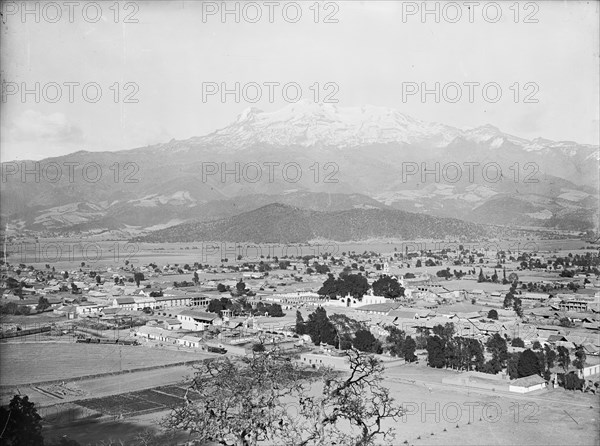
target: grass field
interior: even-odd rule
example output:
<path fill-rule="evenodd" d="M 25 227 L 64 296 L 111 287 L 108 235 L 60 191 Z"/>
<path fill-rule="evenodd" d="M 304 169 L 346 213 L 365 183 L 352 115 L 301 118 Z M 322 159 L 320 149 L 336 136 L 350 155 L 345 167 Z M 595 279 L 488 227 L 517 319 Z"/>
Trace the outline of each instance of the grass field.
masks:
<path fill-rule="evenodd" d="M 38 382 L 62 379 L 66 380 L 83 376 L 162 365 L 205 358 L 210 356 L 199 353 L 194 353 L 148 348 L 137 346 L 77 344 L 73 343 L 23 343 L 15 344 L 1 343 L 0 348 L 0 374 L 1 378 L 0 385 L 4 386 L 21 385 Z"/>

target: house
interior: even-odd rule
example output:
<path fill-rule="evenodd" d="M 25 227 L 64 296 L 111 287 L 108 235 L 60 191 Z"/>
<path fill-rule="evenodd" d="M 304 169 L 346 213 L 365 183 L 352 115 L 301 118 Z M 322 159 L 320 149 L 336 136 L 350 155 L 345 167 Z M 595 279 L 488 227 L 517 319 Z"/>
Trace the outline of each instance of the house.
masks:
<path fill-rule="evenodd" d="M 583 312 L 588 311 L 588 302 L 583 300 L 577 300 L 573 299 L 571 300 L 563 300 L 558 304 L 559 310 L 564 311 L 568 311 Z"/>
<path fill-rule="evenodd" d="M 178 339 L 177 338 L 177 343 L 185 347 L 194 348 L 200 348 L 200 345 L 202 341 L 202 339 L 194 336 L 189 335 L 185 335 Z"/>
<path fill-rule="evenodd" d="M 510 381 L 509 386 L 509 391 L 517 393 L 528 393 L 532 391 L 546 389 L 546 380 L 538 375 L 532 375 L 525 377 L 521 378 Z"/>
<path fill-rule="evenodd" d="M 154 327 L 145 325 L 147 326 L 142 326 L 137 328 L 136 335 L 138 336 L 156 340 L 161 340 L 163 337 L 164 330 L 158 327 Z"/>
<path fill-rule="evenodd" d="M 172 295 L 164 295 L 160 296 L 153 297 L 155 304 L 155 308 L 159 309 L 163 308 L 183 306 L 190 306 L 192 299 L 190 296 Z"/>
<path fill-rule="evenodd" d="M 221 321 L 218 315 L 214 313 L 210 313 L 202 311 L 190 309 L 191 310 L 185 310 L 178 314 L 177 318 L 181 323 L 182 329 L 193 331 L 203 331 L 210 325 L 217 325 Z"/>
<path fill-rule="evenodd" d="M 136 309 L 136 303 L 133 297 L 118 297 L 114 299 L 113 300 L 112 306 L 115 307 L 132 310 Z"/>
<path fill-rule="evenodd" d="M 100 312 L 106 305 L 101 304 L 97 304 L 90 302 L 81 302 L 80 304 L 76 305 L 75 306 L 75 311 L 79 314 L 94 314 Z"/>
<path fill-rule="evenodd" d="M 156 304 L 155 298 L 143 295 L 134 295 L 133 297 L 136 307 L 137 311 L 138 310 L 145 308 L 155 308 Z"/>
<path fill-rule="evenodd" d="M 164 329 L 169 330 L 176 330 L 181 328 L 182 324 L 180 320 L 178 319 L 168 319 L 162 322 L 162 324 Z"/>
<path fill-rule="evenodd" d="M 400 307 L 400 303 L 389 302 L 387 303 L 379 303 L 367 305 L 363 305 L 356 308 L 356 311 L 363 312 L 370 314 L 381 314 L 385 315 L 389 314 L 391 310 L 394 310 Z"/>

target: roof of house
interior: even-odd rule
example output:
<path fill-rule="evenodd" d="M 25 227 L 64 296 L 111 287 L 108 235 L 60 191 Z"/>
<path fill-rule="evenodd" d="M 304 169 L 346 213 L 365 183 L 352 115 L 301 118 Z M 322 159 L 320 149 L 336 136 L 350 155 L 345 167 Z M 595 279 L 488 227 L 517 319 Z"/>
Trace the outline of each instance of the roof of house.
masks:
<path fill-rule="evenodd" d="M 416 310 L 403 309 L 397 308 L 399 309 L 394 309 L 390 311 L 388 315 L 391 317 L 395 317 L 405 319 L 414 319 L 415 317 L 418 313 Z"/>
<path fill-rule="evenodd" d="M 216 314 L 202 311 L 194 310 L 185 310 L 178 314 L 180 315 L 177 316 L 185 316 L 200 320 L 207 320 L 211 321 L 217 319 L 219 316 Z"/>
<path fill-rule="evenodd" d="M 180 338 L 181 340 L 193 342 L 198 342 L 198 343 L 202 341 L 202 339 L 194 336 L 189 335 L 185 335 Z"/>
<path fill-rule="evenodd" d="M 165 301 L 174 300 L 187 299 L 191 299 L 192 297 L 193 296 L 179 295 L 164 295 L 162 296 L 157 296 L 152 298 L 156 301 Z"/>
<path fill-rule="evenodd" d="M 525 377 L 521 378 L 510 381 L 510 386 L 525 387 L 525 388 L 530 387 L 541 384 L 546 382 L 546 380 L 538 375 L 532 375 Z"/>
<path fill-rule="evenodd" d="M 387 313 L 401 306 L 399 303 L 389 302 L 388 303 L 372 304 L 368 305 L 364 305 L 356 308 L 356 310 L 361 311 L 365 311 L 369 312 L 370 311 L 383 313 Z"/>
<path fill-rule="evenodd" d="M 177 325 L 181 324 L 181 321 L 177 319 L 168 319 L 164 321 L 164 322 L 170 325 Z"/>
<path fill-rule="evenodd" d="M 133 297 L 119 297 L 115 299 L 118 305 L 133 304 L 135 303 L 135 301 Z"/>
<path fill-rule="evenodd" d="M 155 334 L 159 335 L 164 333 L 164 329 L 157 327 L 149 326 L 145 325 L 147 326 L 142 326 L 138 327 L 137 331 L 142 333 L 151 334 Z"/>
<path fill-rule="evenodd" d="M 548 335 L 547 341 L 550 342 L 565 341 L 566 339 L 563 335 L 553 334 L 549 336 Z"/>

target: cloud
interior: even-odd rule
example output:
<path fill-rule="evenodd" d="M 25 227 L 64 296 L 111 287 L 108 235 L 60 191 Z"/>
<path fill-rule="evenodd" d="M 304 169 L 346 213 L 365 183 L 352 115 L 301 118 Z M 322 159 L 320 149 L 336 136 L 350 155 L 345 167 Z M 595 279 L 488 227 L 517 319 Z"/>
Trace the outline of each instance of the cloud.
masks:
<path fill-rule="evenodd" d="M 54 113 L 46 115 L 34 110 L 27 110 L 14 118 L 8 127 L 9 140 L 16 142 L 41 142 L 71 144 L 77 144 L 83 142 L 83 132 L 77 125 L 73 123 L 62 113 Z"/>

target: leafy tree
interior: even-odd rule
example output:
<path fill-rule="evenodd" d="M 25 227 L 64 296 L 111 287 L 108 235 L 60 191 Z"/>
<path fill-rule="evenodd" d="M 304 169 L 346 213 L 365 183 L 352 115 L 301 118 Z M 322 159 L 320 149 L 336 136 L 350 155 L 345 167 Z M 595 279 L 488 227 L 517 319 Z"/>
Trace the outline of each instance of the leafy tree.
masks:
<path fill-rule="evenodd" d="M 385 327 L 389 334 L 385 340 L 389 343 L 388 347 L 390 355 L 395 357 L 399 357 L 403 356 L 404 349 L 404 345 L 406 338 L 405 332 L 396 327 L 397 326 L 389 325 Z"/>
<path fill-rule="evenodd" d="M 518 367 L 519 360 L 521 355 L 521 353 L 510 353 L 507 362 L 507 371 L 511 379 L 515 379 L 519 378 Z"/>
<path fill-rule="evenodd" d="M 38 301 L 38 305 L 36 306 L 36 310 L 39 311 L 43 311 L 51 306 L 47 298 L 40 296 Z"/>
<path fill-rule="evenodd" d="M 217 291 L 222 292 L 220 293 L 227 291 L 227 288 L 224 284 L 220 283 L 217 286 Z"/>
<path fill-rule="evenodd" d="M 575 355 L 576 359 L 572 361 L 574 368 L 575 366 L 578 370 L 582 371 L 585 366 L 586 360 L 586 354 L 583 348 L 581 345 L 577 347 L 575 351 Z"/>
<path fill-rule="evenodd" d="M 319 306 L 313 313 L 309 314 L 307 323 L 306 324 L 306 334 L 310 335 L 311 339 L 315 345 L 319 345 L 322 343 L 328 344 L 334 346 L 338 346 L 338 341 L 335 327 L 328 318 L 325 309 Z"/>
<path fill-rule="evenodd" d="M 481 283 L 486 281 L 486 279 L 483 273 L 482 268 L 480 268 L 480 270 L 478 278 L 478 283 Z"/>
<path fill-rule="evenodd" d="M 513 308 L 516 314 L 520 317 L 524 316 L 523 315 L 521 300 L 521 299 L 515 296 L 514 299 L 513 304 Z"/>
<path fill-rule="evenodd" d="M 488 319 L 497 320 L 498 320 L 498 314 L 496 310 L 494 309 L 493 309 L 489 311 L 487 317 Z"/>
<path fill-rule="evenodd" d="M 406 362 L 414 362 L 417 358 L 415 354 L 416 348 L 416 343 L 414 339 L 412 337 L 408 336 L 405 340 L 402 351 L 404 358 Z"/>
<path fill-rule="evenodd" d="M 281 317 L 285 316 L 285 313 L 283 313 L 281 305 L 276 303 L 272 303 L 274 304 L 266 305 L 266 310 L 270 317 Z"/>
<path fill-rule="evenodd" d="M 511 340 L 511 346 L 516 347 L 524 348 L 525 346 L 524 342 L 521 338 L 517 337 Z"/>
<path fill-rule="evenodd" d="M 510 308 L 513 304 L 514 294 L 513 296 L 512 289 L 506 295 L 503 303 L 503 307 L 506 308 Z"/>
<path fill-rule="evenodd" d="M 544 348 L 545 357 L 546 365 L 545 363 L 546 369 L 548 373 L 554 366 L 555 361 L 557 356 L 557 354 L 549 345 L 545 345 Z"/>
<path fill-rule="evenodd" d="M 323 283 L 322 287 L 319 289 L 318 294 L 322 296 L 329 296 L 330 298 L 339 297 L 344 297 L 349 294 L 355 298 L 362 299 L 362 296 L 368 291 L 369 287 L 367 279 L 361 274 L 343 274 L 336 280 L 332 274 L 329 274 L 327 279 Z"/>
<path fill-rule="evenodd" d="M 139 288 L 141 281 L 145 280 L 144 275 L 143 273 L 139 272 L 135 272 L 134 275 L 134 280 L 136 284 L 137 288 L 138 286 Z"/>
<path fill-rule="evenodd" d="M 386 275 L 384 275 L 374 282 L 372 286 L 374 294 L 378 296 L 383 296 L 387 298 L 397 298 L 403 296 L 405 291 L 403 287 L 401 287 L 399 283 L 396 279 Z"/>
<path fill-rule="evenodd" d="M 519 358 L 517 369 L 519 377 L 525 377 L 533 375 L 539 375 L 541 372 L 539 365 L 538 357 L 536 355 L 532 350 L 528 349 L 523 351 Z"/>
<path fill-rule="evenodd" d="M 426 347 L 428 355 L 428 366 L 436 368 L 440 368 L 444 367 L 446 363 L 445 359 L 444 348 L 444 342 L 439 336 L 435 335 L 431 336 L 427 339 L 427 347 Z"/>
<path fill-rule="evenodd" d="M 236 284 L 236 288 L 237 294 L 238 296 L 242 296 L 246 291 L 246 287 L 245 283 L 241 280 Z"/>
<path fill-rule="evenodd" d="M 364 324 L 343 314 L 333 314 L 328 318 L 336 329 L 336 333 L 339 337 L 338 341 L 338 345 L 341 350 L 346 350 L 352 348 L 353 342 L 353 336 L 360 330 L 366 328 Z"/>
<path fill-rule="evenodd" d="M 2 440 L 2 445 L 27 446 L 38 446 L 43 445 L 44 441 L 41 431 L 42 431 L 41 417 L 38 413 L 34 403 L 29 402 L 28 396 L 15 395 L 11 400 L 7 408 L 0 407 L 0 425 L 3 429 L 0 437 Z"/>
<path fill-rule="evenodd" d="M 541 350 L 542 348 L 542 347 L 539 341 L 535 340 L 532 346 L 533 351 L 534 350 Z"/>
<path fill-rule="evenodd" d="M 574 325 L 571 320 L 567 317 L 562 317 L 564 318 L 560 318 L 559 322 L 560 326 L 566 327 L 570 327 L 574 326 Z"/>
<path fill-rule="evenodd" d="M 304 320 L 302 315 L 300 311 L 298 309 L 296 312 L 296 322 L 295 331 L 298 335 L 302 335 L 306 333 L 306 328 Z"/>
<path fill-rule="evenodd" d="M 253 343 L 252 350 L 254 352 L 263 352 L 265 351 L 265 347 L 263 343 L 255 343 L 254 345 Z"/>
<path fill-rule="evenodd" d="M 382 353 L 382 348 L 380 342 L 375 338 L 371 332 L 365 329 L 361 329 L 356 332 L 353 343 L 355 348 L 362 352 L 373 353 Z"/>
<path fill-rule="evenodd" d="M 501 371 L 509 357 L 508 352 L 506 341 L 500 334 L 496 333 L 490 337 L 486 343 L 487 350 L 492 354 L 492 358 L 489 363 L 491 368 L 491 372 L 494 373 Z"/>
<path fill-rule="evenodd" d="M 585 385 L 585 380 L 580 378 L 574 373 L 566 373 L 563 378 L 563 384 L 566 390 L 583 390 L 583 386 Z"/>
<path fill-rule="evenodd" d="M 566 347 L 562 346 L 558 346 L 557 351 L 557 359 L 558 365 L 564 369 L 565 371 L 568 369 L 571 362 L 570 359 L 569 351 Z"/>

